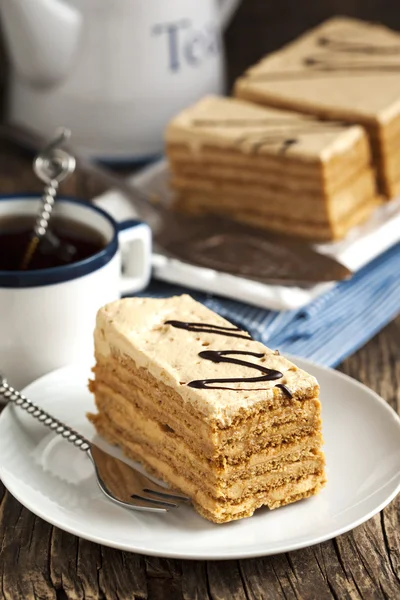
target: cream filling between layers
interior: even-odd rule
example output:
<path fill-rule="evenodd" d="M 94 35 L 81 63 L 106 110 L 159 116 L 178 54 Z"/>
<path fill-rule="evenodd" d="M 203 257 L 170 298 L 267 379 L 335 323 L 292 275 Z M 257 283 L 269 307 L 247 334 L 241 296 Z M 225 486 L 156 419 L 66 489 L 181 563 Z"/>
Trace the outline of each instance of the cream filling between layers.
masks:
<path fill-rule="evenodd" d="M 382 202 L 380 198 L 372 198 L 368 201 L 360 204 L 358 208 L 352 211 L 347 217 L 338 222 L 332 222 L 326 221 L 326 224 L 305 221 L 301 220 L 291 220 L 287 218 L 271 216 L 267 217 L 263 214 L 247 210 L 230 210 L 229 213 L 230 218 L 259 228 L 284 233 L 290 232 L 297 236 L 316 241 L 329 241 L 342 238 L 351 228 L 365 221 Z M 196 200 L 195 209 L 191 210 L 193 205 L 187 205 L 184 198 L 180 198 L 176 206 L 191 214 L 199 214 L 200 212 L 212 212 L 216 214 L 226 215 L 227 211 L 225 209 L 208 211 L 205 206 L 203 211 L 200 202 Z"/>
<path fill-rule="evenodd" d="M 230 518 L 245 512 L 250 516 L 257 508 L 266 505 L 272 508 L 285 503 L 291 497 L 310 490 L 319 489 L 325 482 L 325 477 L 323 471 L 295 479 L 277 487 L 255 493 L 239 501 L 214 498 L 204 491 L 204 486 L 200 486 L 175 469 L 153 454 L 149 454 L 138 444 L 132 442 L 120 443 L 118 431 L 112 428 L 108 422 L 105 428 L 101 423 L 96 423 L 99 433 L 112 443 L 120 445 L 127 456 L 140 461 L 153 473 L 187 495 L 192 498 L 193 502 L 203 508 L 216 518 L 230 520 Z"/>
<path fill-rule="evenodd" d="M 174 175 L 194 177 L 202 176 L 207 179 L 212 178 L 228 180 L 233 180 L 240 184 L 250 184 L 258 181 L 262 185 L 285 188 L 289 191 L 298 191 L 299 185 L 303 191 L 319 192 L 324 196 L 334 193 L 340 188 L 345 186 L 365 169 L 369 169 L 372 159 L 368 141 L 365 135 L 345 156 L 337 156 L 325 164 L 317 160 L 313 163 L 300 162 L 289 155 L 273 157 L 258 155 L 244 155 L 237 151 L 222 150 L 212 147 L 203 147 L 201 153 L 192 154 L 186 146 L 168 146 L 167 151 L 170 169 Z"/>
<path fill-rule="evenodd" d="M 206 179 L 201 181 L 195 179 L 173 178 L 171 184 L 177 194 L 176 202 L 178 206 L 211 211 L 224 212 L 229 214 L 246 210 L 263 217 L 283 219 L 289 223 L 298 221 L 316 224 L 339 221 L 346 218 L 359 207 L 363 207 L 367 202 L 376 203 L 376 189 L 375 178 L 372 170 L 368 169 L 361 173 L 344 188 L 339 190 L 332 196 L 328 198 L 315 195 L 302 195 L 301 191 L 294 197 L 284 189 L 273 188 L 267 185 L 262 187 L 253 185 L 245 186 L 239 184 L 233 185 L 229 182 Z"/>
<path fill-rule="evenodd" d="M 172 456 L 177 456 L 181 462 L 186 464 L 188 468 L 193 468 L 196 473 L 201 471 L 209 480 L 222 485 L 226 482 L 233 481 L 242 477 L 247 478 L 260 475 L 267 471 L 278 469 L 281 462 L 295 462 L 303 459 L 312 460 L 318 454 L 322 441 L 321 432 L 317 430 L 312 435 L 308 434 L 277 445 L 269 445 L 263 451 L 252 454 L 249 461 L 246 454 L 243 460 L 239 460 L 233 463 L 228 459 L 212 461 L 200 452 L 196 452 L 184 439 L 165 426 L 143 414 L 140 410 L 136 409 L 127 417 L 126 413 L 120 410 L 115 395 L 111 398 L 96 394 L 96 402 L 101 418 L 103 416 L 122 432 L 126 440 L 148 445 L 150 449 L 159 448 L 161 454 L 164 448 L 168 450 Z"/>
<path fill-rule="evenodd" d="M 104 386 L 104 392 L 109 395 L 113 391 L 119 394 L 125 402 L 138 407 L 150 416 L 154 416 L 161 424 L 167 424 L 182 436 L 192 440 L 191 444 L 212 457 L 218 449 L 250 435 L 261 435 L 269 428 L 275 429 L 279 426 L 288 423 L 307 424 L 320 413 L 320 403 L 317 397 L 300 400 L 295 398 L 289 399 L 279 390 L 270 404 L 258 412 L 253 412 L 245 418 L 236 421 L 234 425 L 221 429 L 203 419 L 185 403 L 176 391 L 158 381 L 150 374 L 143 369 L 137 369 L 135 364 L 131 359 L 111 357 L 107 361 L 100 357 L 95 369 L 95 381 L 90 384 L 93 392 L 100 391 Z"/>
<path fill-rule="evenodd" d="M 131 402 L 119 391 L 117 391 L 101 382 L 96 382 L 96 403 L 99 396 L 104 397 L 100 408 L 104 410 L 107 403 L 107 410 L 112 410 L 114 406 L 118 407 L 120 413 L 124 414 L 128 422 L 134 423 L 139 410 L 149 419 L 155 419 L 161 426 L 170 428 L 184 439 L 187 445 L 195 451 L 202 454 L 209 459 L 223 462 L 227 461 L 231 464 L 241 461 L 269 446 L 276 446 L 284 442 L 320 431 L 321 425 L 320 415 L 315 412 L 311 415 L 301 419 L 281 423 L 277 422 L 272 425 L 266 425 L 261 432 L 247 433 L 243 432 L 241 437 L 235 436 L 219 446 L 214 446 L 210 443 L 206 444 L 196 438 L 196 430 L 189 431 L 179 421 L 179 414 L 172 418 L 166 414 L 160 419 L 159 414 L 149 410 L 145 403 Z"/>
<path fill-rule="evenodd" d="M 118 437 L 118 446 L 135 447 L 145 457 L 154 456 L 167 466 L 179 473 L 184 474 L 185 478 L 204 490 L 211 496 L 218 499 L 235 502 L 241 501 L 249 496 L 268 489 L 281 486 L 289 481 L 296 480 L 306 475 L 322 472 L 324 465 L 324 459 L 322 454 L 318 451 L 313 455 L 294 462 L 284 461 L 278 465 L 260 474 L 255 474 L 251 477 L 237 478 L 233 481 L 217 479 L 211 480 L 203 475 L 197 467 L 197 460 L 193 463 L 182 458 L 182 454 L 171 451 L 168 445 L 154 447 L 142 437 L 119 427 L 105 412 L 92 420 L 95 425 L 104 431 L 110 430 L 112 434 Z"/>

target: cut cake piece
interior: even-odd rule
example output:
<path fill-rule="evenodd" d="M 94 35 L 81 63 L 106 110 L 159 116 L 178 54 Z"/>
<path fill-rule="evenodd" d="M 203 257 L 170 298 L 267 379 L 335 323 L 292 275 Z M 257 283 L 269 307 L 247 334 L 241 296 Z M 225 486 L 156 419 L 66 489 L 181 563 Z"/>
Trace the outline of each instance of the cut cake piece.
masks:
<path fill-rule="evenodd" d="M 290 109 L 327 119 L 331 119 L 360 124 L 366 127 L 370 136 L 376 166 L 382 191 L 390 198 L 397 194 L 400 187 L 400 34 L 381 25 L 373 24 L 346 17 L 333 17 L 278 51 L 267 56 L 238 79 L 235 86 L 235 96 L 264 105 Z"/>
<path fill-rule="evenodd" d="M 95 333 L 95 351 L 96 363 L 90 389 L 94 393 L 98 414 L 88 416 L 100 435 L 121 448 L 127 456 L 139 461 L 151 472 L 190 497 L 196 510 L 209 521 L 222 523 L 250 516 L 263 504 L 273 509 L 316 494 L 325 482 L 318 383 L 316 379 L 210 310 L 187 295 L 164 299 L 128 298 L 108 304 L 98 312 Z"/>
<path fill-rule="evenodd" d="M 322 122 L 314 118 L 287 111 L 262 108 L 244 101 L 209 95 L 173 119 L 166 130 L 166 149 L 171 171 L 171 186 L 174 191 L 175 208 L 192 213 L 214 213 L 274 231 L 320 241 L 342 238 L 350 228 L 364 221 L 379 204 L 367 135 L 361 127 Z"/>

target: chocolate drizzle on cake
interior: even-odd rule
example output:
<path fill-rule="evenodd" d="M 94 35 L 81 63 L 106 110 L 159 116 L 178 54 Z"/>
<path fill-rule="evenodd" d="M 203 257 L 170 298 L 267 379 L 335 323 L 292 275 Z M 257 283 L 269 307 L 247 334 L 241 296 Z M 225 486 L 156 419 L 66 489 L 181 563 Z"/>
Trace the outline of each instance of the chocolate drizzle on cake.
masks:
<path fill-rule="evenodd" d="M 400 55 L 400 45 L 382 45 L 371 43 L 367 41 L 356 41 L 325 36 L 321 36 L 315 39 L 317 51 L 302 59 L 301 66 L 307 68 L 300 71 L 287 72 L 272 71 L 261 73 L 248 72 L 245 76 L 250 81 L 303 79 L 307 79 L 307 73 L 320 74 L 325 77 L 328 73 L 353 74 L 361 75 L 371 73 L 378 74 L 382 72 L 400 72 L 400 62 L 381 61 L 379 62 L 371 61 L 372 57 L 382 58 L 387 57 L 395 57 Z"/>
<path fill-rule="evenodd" d="M 279 371 L 262 366 L 257 364 L 235 358 L 232 356 L 251 356 L 262 359 L 266 354 L 243 351 L 228 350 L 220 351 L 216 351 L 211 350 L 199 352 L 198 357 L 216 363 L 227 363 L 252 368 L 264 374 L 258 377 L 236 378 L 212 379 L 194 380 L 186 384 L 190 387 L 200 389 L 216 389 L 238 391 L 259 391 L 266 388 L 235 388 L 217 385 L 214 384 L 235 383 L 252 383 L 266 381 L 272 381 L 283 378 L 283 374 Z M 210 333 L 249 340 L 253 339 L 250 334 L 244 336 L 241 329 L 237 327 L 226 327 L 207 323 L 191 322 L 185 322 L 174 320 L 168 320 L 163 324 L 189 331 L 197 332 Z"/>
<path fill-rule="evenodd" d="M 249 340 L 253 340 L 249 333 L 245 333 L 238 327 L 225 327 L 213 324 L 196 322 L 184 322 L 177 320 L 170 320 L 165 322 L 166 325 L 170 325 L 176 328 L 183 329 L 189 331 L 197 332 L 202 333 L 213 333 L 217 335 L 223 335 L 228 337 L 232 337 Z"/>
<path fill-rule="evenodd" d="M 250 391 L 259 390 L 265 388 L 252 388 L 248 390 L 227 387 L 223 387 L 213 384 L 236 383 L 248 383 L 277 380 L 283 377 L 282 373 L 276 370 L 267 368 L 261 365 L 234 358 L 231 356 L 252 356 L 258 358 L 263 358 L 265 354 L 243 351 L 235 351 L 227 350 L 225 351 L 204 351 L 199 353 L 200 357 L 215 363 L 226 363 L 233 364 L 250 368 L 260 371 L 263 375 L 257 377 L 237 378 L 213 379 L 195 380 L 188 383 L 189 387 L 201 389 L 226 389 L 235 391 Z"/>
<path fill-rule="evenodd" d="M 264 147 L 278 145 L 278 153 L 284 153 L 292 146 L 301 142 L 301 136 L 315 135 L 317 134 L 334 132 L 337 128 L 349 125 L 338 122 L 324 122 L 315 120 L 309 122 L 293 124 L 285 130 L 274 129 L 250 132 L 239 137 L 234 141 L 234 145 L 239 148 L 245 150 L 247 145 L 251 153 L 257 153 Z"/>
<path fill-rule="evenodd" d="M 285 394 L 288 398 L 292 399 L 293 397 L 293 395 L 291 391 L 286 385 L 282 384 L 276 384 L 275 387 L 281 389 Z"/>
<path fill-rule="evenodd" d="M 248 145 L 251 153 L 257 154 L 263 147 L 270 146 L 279 145 L 278 149 L 278 153 L 283 153 L 291 146 L 299 142 L 299 138 L 287 138 L 285 133 L 261 133 L 250 134 L 242 136 L 235 141 L 235 146 L 242 148 L 246 145 Z"/>
<path fill-rule="evenodd" d="M 317 71 L 330 72 L 346 72 L 346 71 L 358 73 L 369 72 L 377 73 L 382 72 L 400 72 L 400 64 L 388 63 L 372 63 L 367 60 L 363 62 L 356 60 L 352 62 L 348 60 L 345 61 L 340 57 L 326 53 L 322 53 L 304 58 L 303 63 L 305 66 Z"/>
<path fill-rule="evenodd" d="M 392 45 L 382 45 L 361 41 L 362 42 L 346 39 L 341 39 L 328 36 L 320 36 L 316 41 L 318 45 L 328 48 L 332 51 L 347 53 L 355 53 L 372 55 L 385 56 L 400 55 L 400 44 Z"/>
<path fill-rule="evenodd" d="M 273 127 L 286 126 L 290 127 L 299 125 L 298 124 L 295 118 L 270 118 L 254 119 L 232 118 L 230 119 L 193 119 L 192 125 L 196 127 L 202 127 L 207 128 L 211 127 L 234 128 L 242 128 Z M 313 118 L 310 117 L 308 120 L 313 124 Z M 306 116 L 303 120 L 307 120 Z"/>
<path fill-rule="evenodd" d="M 292 146 L 300 142 L 300 136 L 333 131 L 339 126 L 348 125 L 336 121 L 324 123 L 313 118 L 305 117 L 299 121 L 294 119 L 283 118 L 247 119 L 194 119 L 191 125 L 201 128 L 227 128 L 250 129 L 254 127 L 255 131 L 240 135 L 234 142 L 235 146 L 241 148 L 245 145 L 248 145 L 251 152 L 255 153 L 259 152 L 262 147 L 269 146 L 278 145 L 278 153 L 284 153 Z"/>

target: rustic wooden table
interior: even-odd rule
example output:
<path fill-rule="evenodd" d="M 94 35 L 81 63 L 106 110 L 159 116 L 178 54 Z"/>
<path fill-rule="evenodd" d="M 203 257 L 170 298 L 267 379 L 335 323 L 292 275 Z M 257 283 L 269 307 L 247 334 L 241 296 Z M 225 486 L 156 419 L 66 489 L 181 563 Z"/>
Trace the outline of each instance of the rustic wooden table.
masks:
<path fill-rule="evenodd" d="M 0 483 L 0 600 L 139 600 L 265 600 L 282 598 L 307 600 L 382 599 L 400 599 L 400 496 L 376 517 L 349 533 L 314 547 L 286 554 L 266 558 L 224 562 L 167 560 L 136 555 L 107 548 L 77 538 L 49 525 L 22 507 Z M 230 81 L 266 50 L 272 50 L 304 30 L 336 12 L 373 19 L 380 18 L 393 27 L 400 27 L 400 13 L 390 0 L 372 0 L 366 3 L 361 0 L 328 0 L 316 3 L 303 2 L 301 12 L 297 0 L 282 0 L 278 3 L 269 3 L 264 0 L 245 0 L 227 36 Z M 340 370 L 363 382 L 381 395 L 398 411 L 400 407 L 400 316 L 365 346 L 342 364 Z M 25 191 L 40 191 L 41 187 L 31 173 L 29 157 L 0 142 L 0 194 Z M 63 192 L 89 199 L 101 190 L 92 179 L 77 173 Z M 0 60 L 0 89 L 6 76 Z"/>

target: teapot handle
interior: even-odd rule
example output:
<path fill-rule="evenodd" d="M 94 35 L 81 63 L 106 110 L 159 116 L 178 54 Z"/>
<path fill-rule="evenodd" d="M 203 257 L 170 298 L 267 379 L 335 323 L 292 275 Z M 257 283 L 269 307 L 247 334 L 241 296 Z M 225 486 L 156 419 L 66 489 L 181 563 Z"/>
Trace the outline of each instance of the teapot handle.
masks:
<path fill-rule="evenodd" d="M 38 87 L 53 86 L 61 82 L 69 71 L 75 57 L 81 32 L 83 19 L 81 13 L 69 2 L 62 0 L 8 0 L 4 1 L 0 3 L 4 25 L 4 33 L 8 43 L 11 60 L 20 77 Z"/>
<path fill-rule="evenodd" d="M 219 6 L 220 20 L 220 24 L 222 31 L 227 27 L 229 23 L 241 0 L 218 0 Z"/>

